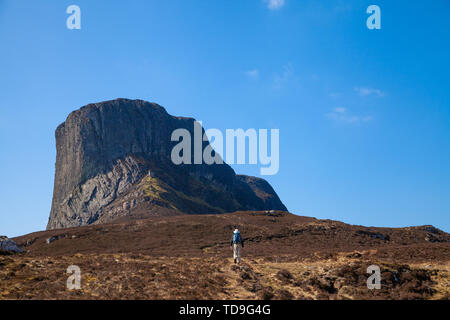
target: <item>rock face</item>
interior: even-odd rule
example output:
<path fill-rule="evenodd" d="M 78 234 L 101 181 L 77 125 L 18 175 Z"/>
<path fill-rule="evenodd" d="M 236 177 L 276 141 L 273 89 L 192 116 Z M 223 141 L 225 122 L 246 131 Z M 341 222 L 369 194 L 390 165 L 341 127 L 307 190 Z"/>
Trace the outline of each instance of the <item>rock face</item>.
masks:
<path fill-rule="evenodd" d="M 5 236 L 0 236 L 0 254 L 8 254 L 21 253 L 24 251 L 19 247 L 18 247 L 16 243 L 12 240 L 8 238 Z"/>
<path fill-rule="evenodd" d="M 173 164 L 170 157 L 172 149 L 178 142 L 171 142 L 171 134 L 175 129 L 184 128 L 194 136 L 194 119 L 170 116 L 164 108 L 156 104 L 138 100 L 118 99 L 101 103 L 91 104 L 69 114 L 65 122 L 58 126 L 55 133 L 57 153 L 55 169 L 55 177 L 52 207 L 47 229 L 53 229 L 108 222 L 119 219 L 140 218 L 155 215 L 164 215 L 216 213 L 232 212 L 239 210 L 287 210 L 269 184 L 264 179 L 236 175 L 233 169 L 226 164 L 185 164 L 177 165 Z M 209 145 L 207 140 L 202 147 Z"/>

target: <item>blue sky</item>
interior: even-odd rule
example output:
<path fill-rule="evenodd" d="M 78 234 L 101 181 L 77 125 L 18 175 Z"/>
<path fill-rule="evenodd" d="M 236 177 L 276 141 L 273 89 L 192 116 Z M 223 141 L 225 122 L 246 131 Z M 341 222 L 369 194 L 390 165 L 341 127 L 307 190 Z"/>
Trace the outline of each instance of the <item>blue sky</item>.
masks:
<path fill-rule="evenodd" d="M 46 0 L 40 1 L 0 0 L 0 234 L 14 236 L 46 228 L 51 205 L 55 157 L 54 131 L 70 112 L 86 104 L 121 97 L 143 99 L 161 104 L 173 115 L 191 116 L 203 121 L 204 128 L 280 128 L 280 169 L 278 175 L 266 176 L 290 211 L 297 214 L 339 220 L 354 224 L 395 227 L 430 224 L 450 232 L 450 3 L 445 0 L 428 1 L 321 1 L 207 0 L 129 1 Z M 68 30 L 66 9 L 71 3 L 81 7 L 81 30 Z M 368 30 L 366 9 L 371 3 L 381 7 L 381 30 Z M 259 175 L 259 167 L 237 164 L 234 169 L 239 173 Z"/>

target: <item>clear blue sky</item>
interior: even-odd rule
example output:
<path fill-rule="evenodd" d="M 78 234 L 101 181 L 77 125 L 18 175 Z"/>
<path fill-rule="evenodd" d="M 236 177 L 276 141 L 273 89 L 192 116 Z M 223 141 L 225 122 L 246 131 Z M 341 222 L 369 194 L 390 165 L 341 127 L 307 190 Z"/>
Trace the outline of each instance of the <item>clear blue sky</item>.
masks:
<path fill-rule="evenodd" d="M 352 224 L 395 227 L 430 224 L 450 232 L 450 2 L 446 0 L 424 1 L 342 1 L 284 0 L 278 8 L 263 0 L 130 1 L 50 0 L 34 1 L 0 0 L 0 234 L 15 236 L 45 228 L 50 210 L 54 175 L 55 151 L 54 131 L 70 112 L 86 104 L 120 97 L 143 99 L 161 104 L 173 115 L 191 116 L 203 121 L 204 128 L 280 128 L 280 172 L 267 178 L 291 212 L 303 215 L 340 220 Z M 82 15 L 82 30 L 68 30 L 66 8 L 72 4 L 80 5 Z M 373 3 L 381 7 L 382 30 L 368 30 L 366 8 Z M 238 173 L 259 175 L 258 166 L 233 166 Z"/>

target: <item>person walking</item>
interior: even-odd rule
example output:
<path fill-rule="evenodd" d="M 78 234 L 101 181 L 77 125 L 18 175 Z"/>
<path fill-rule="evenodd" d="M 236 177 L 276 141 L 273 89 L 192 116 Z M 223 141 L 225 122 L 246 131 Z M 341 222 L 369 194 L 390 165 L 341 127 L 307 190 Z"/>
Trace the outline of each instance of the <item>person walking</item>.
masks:
<path fill-rule="evenodd" d="M 244 240 L 243 240 L 239 230 L 236 228 L 233 233 L 233 235 L 230 244 L 231 249 L 232 247 L 233 252 L 234 264 L 238 263 L 239 264 L 241 260 L 241 250 L 244 246 Z"/>

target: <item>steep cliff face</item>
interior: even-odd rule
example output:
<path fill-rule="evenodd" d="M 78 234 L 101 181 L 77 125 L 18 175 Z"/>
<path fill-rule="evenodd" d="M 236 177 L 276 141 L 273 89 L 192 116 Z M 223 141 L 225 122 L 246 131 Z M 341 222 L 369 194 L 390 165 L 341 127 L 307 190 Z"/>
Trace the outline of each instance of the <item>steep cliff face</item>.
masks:
<path fill-rule="evenodd" d="M 164 108 L 156 104 L 138 100 L 118 99 L 101 103 L 91 104 L 71 113 L 55 132 L 57 153 L 55 171 L 55 180 L 52 207 L 47 228 L 52 229 L 108 222 L 121 218 L 137 218 L 155 215 L 173 215 L 187 213 L 220 213 L 241 210 L 264 210 L 268 209 L 287 210 L 266 180 L 256 178 L 236 175 L 233 169 L 225 164 L 174 165 L 170 158 L 173 146 L 178 142 L 171 142 L 171 134 L 175 129 L 184 128 L 194 136 L 194 119 L 170 116 Z M 205 147 L 210 142 L 203 142 Z"/>

